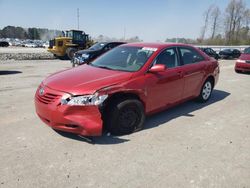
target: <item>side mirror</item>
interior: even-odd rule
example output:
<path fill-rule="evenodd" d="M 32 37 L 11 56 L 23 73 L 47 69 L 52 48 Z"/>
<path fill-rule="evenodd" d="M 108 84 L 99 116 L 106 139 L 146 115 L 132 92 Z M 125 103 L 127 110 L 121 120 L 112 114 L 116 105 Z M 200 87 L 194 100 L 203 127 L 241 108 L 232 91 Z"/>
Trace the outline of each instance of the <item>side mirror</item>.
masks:
<path fill-rule="evenodd" d="M 162 72 L 166 70 L 166 66 L 162 64 L 157 64 L 155 65 L 149 69 L 149 72 L 154 73 Z"/>

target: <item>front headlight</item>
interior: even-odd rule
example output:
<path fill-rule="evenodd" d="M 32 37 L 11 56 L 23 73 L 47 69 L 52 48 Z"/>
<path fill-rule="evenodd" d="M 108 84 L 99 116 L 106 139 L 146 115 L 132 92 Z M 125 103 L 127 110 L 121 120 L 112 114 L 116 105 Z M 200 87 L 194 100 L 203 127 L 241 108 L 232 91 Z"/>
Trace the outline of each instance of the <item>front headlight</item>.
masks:
<path fill-rule="evenodd" d="M 240 63 L 246 63 L 246 61 L 244 60 L 238 59 L 237 62 Z"/>
<path fill-rule="evenodd" d="M 61 99 L 61 105 L 70 105 L 72 106 L 76 105 L 80 106 L 95 105 L 97 106 L 103 103 L 108 96 L 109 95 L 101 95 L 99 96 L 97 92 L 96 94 L 92 95 L 87 95 L 71 97 L 66 99 Z"/>

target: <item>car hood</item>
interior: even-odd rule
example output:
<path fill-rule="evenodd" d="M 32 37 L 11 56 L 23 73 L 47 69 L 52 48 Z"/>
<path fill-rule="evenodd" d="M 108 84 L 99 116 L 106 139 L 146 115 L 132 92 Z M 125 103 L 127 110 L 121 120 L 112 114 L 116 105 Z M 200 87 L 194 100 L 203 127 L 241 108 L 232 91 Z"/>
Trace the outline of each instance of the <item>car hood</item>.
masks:
<path fill-rule="evenodd" d="M 244 60 L 250 60 L 250 54 L 241 54 L 241 57 L 240 55 L 239 59 Z"/>
<path fill-rule="evenodd" d="M 125 72 L 119 71 L 109 70 L 88 65 L 83 65 L 78 67 L 70 69 L 60 72 L 54 74 L 50 76 L 43 81 L 43 85 L 55 90 L 61 91 L 75 95 L 82 94 L 92 94 L 98 90 L 102 88 L 107 87 L 111 85 L 117 84 L 121 82 L 126 81 L 130 79 L 133 73 L 129 72 Z"/>

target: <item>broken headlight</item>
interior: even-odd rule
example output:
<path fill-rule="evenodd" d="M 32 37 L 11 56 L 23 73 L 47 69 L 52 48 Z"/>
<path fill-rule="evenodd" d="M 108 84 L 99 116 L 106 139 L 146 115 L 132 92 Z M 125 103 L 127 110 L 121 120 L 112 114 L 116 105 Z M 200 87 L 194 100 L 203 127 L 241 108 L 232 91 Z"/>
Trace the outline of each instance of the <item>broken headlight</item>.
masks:
<path fill-rule="evenodd" d="M 97 93 L 93 95 L 88 95 L 76 96 L 70 97 L 66 99 L 61 99 L 61 105 L 82 106 L 95 105 L 97 106 L 101 104 L 105 101 L 108 96 L 109 95 L 98 95 L 98 93 Z"/>

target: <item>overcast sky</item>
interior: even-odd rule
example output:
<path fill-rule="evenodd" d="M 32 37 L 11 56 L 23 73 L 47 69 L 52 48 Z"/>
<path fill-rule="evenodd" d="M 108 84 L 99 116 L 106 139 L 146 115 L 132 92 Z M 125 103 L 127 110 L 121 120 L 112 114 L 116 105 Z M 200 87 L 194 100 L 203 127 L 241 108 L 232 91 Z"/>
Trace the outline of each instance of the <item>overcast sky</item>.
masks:
<path fill-rule="evenodd" d="M 218 5 L 223 12 L 229 1 L 230 0 L 71 0 L 41 0 L 37 1 L 33 0 L 0 0 L 0 28 L 10 25 L 25 27 L 36 27 L 62 30 L 77 29 L 77 8 L 79 8 L 80 14 L 80 29 L 94 37 L 96 37 L 101 34 L 111 37 L 122 38 L 125 30 L 126 38 L 134 36 L 138 36 L 145 41 L 151 42 L 156 41 L 163 41 L 167 38 L 180 37 L 191 38 L 195 38 L 199 37 L 203 20 L 202 16 L 205 10 L 212 4 Z M 246 0 L 247 6 L 250 6 L 250 0 Z"/>

